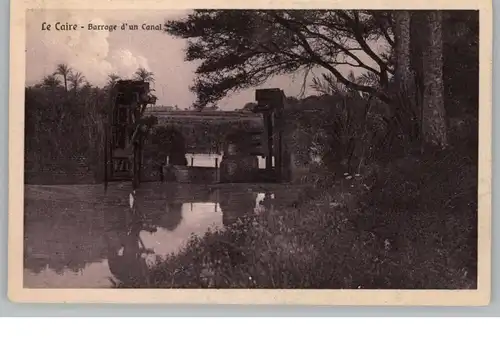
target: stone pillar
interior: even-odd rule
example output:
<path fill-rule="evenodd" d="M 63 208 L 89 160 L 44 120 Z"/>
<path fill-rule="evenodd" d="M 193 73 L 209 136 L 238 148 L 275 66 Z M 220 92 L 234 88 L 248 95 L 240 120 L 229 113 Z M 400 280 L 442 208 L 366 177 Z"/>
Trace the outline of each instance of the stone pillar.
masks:
<path fill-rule="evenodd" d="M 230 140 L 224 146 L 224 152 L 220 166 L 220 183 L 229 182 L 233 183 L 240 182 L 251 182 L 254 178 L 258 169 L 258 160 L 257 156 L 251 155 L 248 154 L 247 147 L 245 147 L 245 140 L 238 141 Z M 241 138 L 245 138 L 242 135 Z"/>

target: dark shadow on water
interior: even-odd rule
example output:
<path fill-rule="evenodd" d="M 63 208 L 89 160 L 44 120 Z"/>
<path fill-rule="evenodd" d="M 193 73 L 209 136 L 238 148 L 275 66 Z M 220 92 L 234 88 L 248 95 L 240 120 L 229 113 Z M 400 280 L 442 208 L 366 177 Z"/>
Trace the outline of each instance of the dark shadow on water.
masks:
<path fill-rule="evenodd" d="M 25 287 L 110 287 L 109 277 L 129 282 L 142 281 L 150 259 L 175 252 L 182 248 L 192 233 L 201 236 L 210 228 L 223 226 L 235 221 L 244 214 L 254 213 L 263 194 L 249 189 L 244 185 L 221 190 L 199 185 L 179 185 L 168 183 L 152 183 L 140 188 L 135 195 L 133 212 L 129 204 L 130 187 L 126 185 L 110 186 L 105 195 L 101 186 L 26 186 L 25 190 L 24 265 Z"/>
<path fill-rule="evenodd" d="M 122 213 L 124 216 L 122 222 L 114 227 L 114 231 L 107 233 L 108 250 L 107 257 L 109 269 L 115 278 L 124 283 L 131 285 L 140 284 L 144 285 L 147 280 L 147 276 L 148 266 L 145 255 L 154 255 L 155 251 L 145 245 L 141 237 L 141 232 L 147 232 L 154 235 L 160 227 L 169 231 L 173 231 L 178 227 L 182 220 L 182 203 L 161 200 L 165 205 L 162 209 L 159 203 L 151 204 L 151 199 L 146 203 L 144 191 L 140 190 L 129 194 L 129 206 L 124 208 Z"/>
<path fill-rule="evenodd" d="M 146 279 L 148 268 L 144 254 L 153 254 L 154 252 L 144 246 L 139 235 L 144 230 L 153 233 L 157 230 L 153 228 L 144 229 L 141 219 L 137 222 L 132 218 L 132 224 L 128 225 L 124 223 L 124 227 L 109 233 L 107 237 L 108 247 L 107 257 L 109 269 L 115 278 L 122 282 L 126 283 L 135 284 L 144 283 Z"/>

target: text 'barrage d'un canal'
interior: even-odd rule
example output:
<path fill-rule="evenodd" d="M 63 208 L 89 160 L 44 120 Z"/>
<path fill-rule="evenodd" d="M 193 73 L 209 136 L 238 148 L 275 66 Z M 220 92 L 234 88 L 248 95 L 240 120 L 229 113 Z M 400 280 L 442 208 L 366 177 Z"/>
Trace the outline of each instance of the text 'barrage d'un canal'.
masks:
<path fill-rule="evenodd" d="M 44 21 L 41 26 L 41 30 L 46 31 L 75 31 L 79 30 L 84 29 L 91 31 L 106 31 L 111 32 L 121 30 L 134 31 L 138 30 L 155 31 L 160 31 L 164 28 L 162 24 L 148 24 L 144 23 L 140 25 L 136 24 L 131 24 L 125 23 L 119 24 L 96 24 L 90 23 L 86 25 L 81 25 L 77 24 L 56 22 L 55 24 L 51 24 Z"/>

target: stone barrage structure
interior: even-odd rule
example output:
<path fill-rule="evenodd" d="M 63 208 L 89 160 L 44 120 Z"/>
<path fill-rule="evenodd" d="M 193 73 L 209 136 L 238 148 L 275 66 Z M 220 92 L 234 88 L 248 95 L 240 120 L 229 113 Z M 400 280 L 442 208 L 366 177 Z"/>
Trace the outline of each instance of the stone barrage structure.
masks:
<path fill-rule="evenodd" d="M 242 182 L 248 182 L 253 177 L 255 177 L 259 169 L 259 164 L 257 156 L 249 154 L 250 144 L 250 137 L 242 137 L 242 133 L 236 133 L 229 134 L 224 145 L 223 156 L 220 165 L 220 182 L 225 183 L 229 182 L 233 183 Z"/>

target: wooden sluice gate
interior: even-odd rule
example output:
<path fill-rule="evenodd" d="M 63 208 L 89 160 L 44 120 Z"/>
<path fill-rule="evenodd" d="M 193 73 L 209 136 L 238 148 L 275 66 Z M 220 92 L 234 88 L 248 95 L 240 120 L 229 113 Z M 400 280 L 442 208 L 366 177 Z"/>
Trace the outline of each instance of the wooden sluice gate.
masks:
<path fill-rule="evenodd" d="M 151 94 L 149 83 L 144 81 L 124 80 L 119 80 L 112 89 L 112 94 L 111 109 L 105 129 L 104 170 L 104 183 L 106 188 L 109 181 L 132 181 L 134 189 L 138 187 L 141 180 L 141 168 L 143 164 L 143 146 L 144 138 L 153 125 L 157 122 L 156 118 L 152 116 L 145 118 L 144 112 L 148 104 L 155 104 L 157 97 Z"/>

